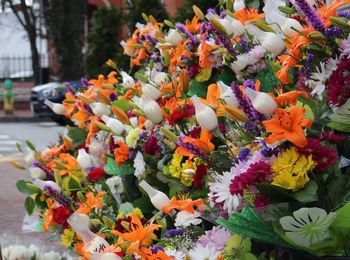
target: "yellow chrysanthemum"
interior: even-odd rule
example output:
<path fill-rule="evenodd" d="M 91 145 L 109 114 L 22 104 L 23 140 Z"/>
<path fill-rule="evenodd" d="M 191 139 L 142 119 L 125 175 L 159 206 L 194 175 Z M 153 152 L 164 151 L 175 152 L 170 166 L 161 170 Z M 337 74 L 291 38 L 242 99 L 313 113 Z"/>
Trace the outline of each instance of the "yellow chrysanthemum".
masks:
<path fill-rule="evenodd" d="M 173 159 L 171 161 L 169 168 L 169 172 L 171 175 L 172 176 L 176 178 L 180 178 L 181 172 L 182 171 L 181 162 L 183 158 L 184 157 L 176 153 L 173 155 Z"/>
<path fill-rule="evenodd" d="M 183 185 L 187 186 L 191 186 L 193 181 L 193 176 L 196 170 L 198 165 L 202 163 L 202 160 L 199 158 L 197 157 L 193 159 L 193 161 L 188 160 L 183 163 L 182 164 L 181 175 L 180 180 Z M 190 173 L 188 172 L 192 172 L 192 174 Z"/>
<path fill-rule="evenodd" d="M 70 247 L 74 241 L 75 232 L 73 230 L 69 229 L 65 229 L 63 232 L 63 234 L 61 236 L 61 244 L 66 247 Z"/>
<path fill-rule="evenodd" d="M 126 137 L 126 142 L 129 147 L 134 148 L 136 147 L 137 142 L 139 139 L 139 135 L 141 131 L 139 128 L 134 128 L 129 131 L 127 136 Z"/>
<path fill-rule="evenodd" d="M 139 219 L 143 219 L 144 217 L 143 213 L 142 212 L 139 208 L 134 208 L 133 213 L 132 214 L 137 216 Z"/>
<path fill-rule="evenodd" d="M 294 146 L 281 154 L 272 165 L 272 170 L 274 175 L 272 184 L 286 189 L 295 191 L 300 189 L 304 187 L 307 182 L 309 181 L 308 172 L 314 168 L 315 164 L 312 159 L 312 155 L 306 156 L 298 153 Z"/>

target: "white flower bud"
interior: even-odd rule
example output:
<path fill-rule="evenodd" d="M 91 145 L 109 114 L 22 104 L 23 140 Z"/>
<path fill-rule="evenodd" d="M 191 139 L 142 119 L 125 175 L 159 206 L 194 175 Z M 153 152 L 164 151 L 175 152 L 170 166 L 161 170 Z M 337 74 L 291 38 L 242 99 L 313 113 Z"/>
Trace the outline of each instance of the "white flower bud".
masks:
<path fill-rule="evenodd" d="M 121 72 L 123 83 L 123 84 L 125 87 L 130 88 L 135 85 L 135 82 L 133 78 L 127 73 L 123 71 Z"/>
<path fill-rule="evenodd" d="M 234 11 L 236 12 L 240 10 L 245 7 L 244 0 L 236 0 L 234 1 L 234 5 L 233 8 L 234 6 Z"/>
<path fill-rule="evenodd" d="M 38 167 L 30 167 L 29 170 L 30 174 L 33 179 L 42 179 L 42 180 L 46 178 L 46 174 L 43 170 Z"/>
<path fill-rule="evenodd" d="M 129 118 L 129 119 L 132 127 L 135 128 L 138 126 L 138 118 L 136 117 L 133 117 Z"/>
<path fill-rule="evenodd" d="M 44 102 L 44 104 L 48 106 L 55 114 L 60 115 L 64 115 L 66 111 L 66 109 L 63 105 L 59 103 L 55 103 L 47 99 Z"/>
<path fill-rule="evenodd" d="M 175 29 L 170 29 L 167 35 L 164 37 L 167 42 L 175 46 L 176 46 L 180 43 L 179 42 L 183 40 L 183 38 L 181 34 Z"/>
<path fill-rule="evenodd" d="M 239 107 L 239 104 L 236 97 L 235 96 L 231 88 L 225 84 L 221 81 L 217 82 L 218 87 L 219 85 L 220 91 L 220 98 L 224 100 L 226 103 L 226 104 L 230 105 L 234 107 Z"/>
<path fill-rule="evenodd" d="M 197 122 L 200 126 L 202 129 L 206 130 L 211 131 L 215 130 L 218 126 L 218 120 L 216 115 L 213 109 L 208 106 L 205 105 L 200 102 L 198 96 L 194 96 L 190 98 L 195 107 L 195 115 Z"/>
<path fill-rule="evenodd" d="M 106 104 L 99 102 L 95 102 L 91 104 L 90 105 L 90 106 L 94 114 L 99 117 L 102 117 L 102 115 L 106 115 L 109 116 L 111 112 L 109 106 L 106 105 Z"/>
<path fill-rule="evenodd" d="M 162 208 L 170 203 L 170 200 L 166 194 L 160 191 L 155 189 L 151 186 L 145 181 L 144 180 L 139 183 L 139 186 L 146 192 L 150 199 L 154 207 L 159 210 L 162 210 Z"/>
<path fill-rule="evenodd" d="M 41 190 L 44 190 L 45 187 L 50 187 L 58 192 L 61 192 L 61 190 L 60 186 L 56 183 L 52 181 L 45 181 L 38 179 L 36 179 L 33 181 L 34 185 L 38 186 Z"/>
<path fill-rule="evenodd" d="M 163 115 L 160 107 L 158 103 L 151 99 L 147 98 L 145 98 L 145 103 L 143 109 L 144 112 L 148 118 L 148 119 L 152 121 L 152 123 L 156 124 L 160 123 L 163 119 Z"/>
<path fill-rule="evenodd" d="M 169 81 L 168 74 L 164 72 L 154 72 L 155 75 L 153 77 L 153 82 L 158 86 Z"/>
<path fill-rule="evenodd" d="M 93 166 L 92 161 L 92 160 L 91 156 L 87 153 L 85 149 L 79 149 L 78 151 L 77 162 L 80 167 L 83 171 L 87 171 Z"/>
<path fill-rule="evenodd" d="M 267 93 L 261 92 L 256 91 L 250 88 L 245 88 L 244 92 L 249 98 L 253 105 L 254 109 L 263 114 L 270 115 L 274 113 L 277 106 L 277 104 L 273 98 L 269 95 Z"/>
<path fill-rule="evenodd" d="M 114 134 L 121 135 L 125 130 L 124 124 L 117 119 L 109 117 L 105 115 L 102 115 L 102 119 L 105 123 L 107 127 L 111 129 L 111 130 Z"/>
<path fill-rule="evenodd" d="M 159 90 L 155 87 L 150 84 L 142 84 L 142 93 L 146 96 L 154 100 L 158 100 L 156 99 L 160 98 L 161 94 L 160 90 Z"/>
<path fill-rule="evenodd" d="M 242 35 L 244 32 L 244 28 L 241 22 L 227 15 L 226 17 L 222 19 L 218 19 L 219 23 L 223 26 L 229 36 L 233 36 L 231 35 L 237 36 Z"/>

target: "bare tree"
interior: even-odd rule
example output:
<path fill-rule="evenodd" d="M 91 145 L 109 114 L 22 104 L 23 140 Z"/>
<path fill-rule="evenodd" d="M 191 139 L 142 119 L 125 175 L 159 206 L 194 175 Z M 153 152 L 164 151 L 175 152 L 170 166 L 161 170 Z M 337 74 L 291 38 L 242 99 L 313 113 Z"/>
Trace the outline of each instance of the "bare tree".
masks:
<path fill-rule="evenodd" d="M 40 80 L 40 60 L 37 46 L 36 41 L 38 35 L 37 28 L 38 23 L 36 22 L 37 18 L 33 9 L 33 5 L 28 5 L 25 0 L 1 0 L 3 9 L 7 4 L 13 12 L 17 18 L 19 22 L 26 32 L 27 34 L 30 45 L 32 60 L 32 71 L 33 69 L 35 83 L 38 84 Z"/>

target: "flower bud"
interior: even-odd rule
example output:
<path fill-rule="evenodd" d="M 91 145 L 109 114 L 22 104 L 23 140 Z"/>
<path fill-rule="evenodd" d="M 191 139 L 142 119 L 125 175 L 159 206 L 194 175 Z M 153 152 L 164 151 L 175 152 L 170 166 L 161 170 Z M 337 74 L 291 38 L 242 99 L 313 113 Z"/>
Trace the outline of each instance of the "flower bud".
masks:
<path fill-rule="evenodd" d="M 106 116 L 107 115 L 102 115 L 102 119 L 105 123 L 108 128 L 115 134 L 120 135 L 125 131 L 125 126 L 124 128 L 123 122 L 122 124 L 119 120 Z"/>
<path fill-rule="evenodd" d="M 233 8 L 234 6 L 234 11 L 236 12 L 240 10 L 245 7 L 245 4 L 243 0 L 235 0 L 234 3 Z"/>
<path fill-rule="evenodd" d="M 220 98 L 224 100 L 226 103 L 227 104 L 234 107 L 239 107 L 239 104 L 236 97 L 235 96 L 231 88 L 225 84 L 221 81 L 220 81 L 216 83 L 219 86 L 220 90 Z"/>
<path fill-rule="evenodd" d="M 169 81 L 168 76 L 168 74 L 164 72 L 156 72 L 153 78 L 153 82 L 158 86 Z"/>
<path fill-rule="evenodd" d="M 235 35 L 233 36 L 238 36 L 243 34 L 244 32 L 244 28 L 240 21 L 237 20 L 229 16 L 227 16 L 223 19 L 218 19 L 218 21 L 224 28 L 227 34 L 230 36 Z"/>
<path fill-rule="evenodd" d="M 125 87 L 130 88 L 135 85 L 135 82 L 133 78 L 127 73 L 123 71 L 121 72 L 123 83 L 123 84 Z"/>
<path fill-rule="evenodd" d="M 103 154 L 105 149 L 104 144 L 99 142 L 95 139 L 93 138 L 88 146 L 90 154 L 97 157 L 101 157 Z"/>
<path fill-rule="evenodd" d="M 165 40 L 175 46 L 176 46 L 180 43 L 179 42 L 183 40 L 183 38 L 181 34 L 175 29 L 170 29 L 168 33 L 165 37 Z"/>
<path fill-rule="evenodd" d="M 63 105 L 59 103 L 55 103 L 47 99 L 44 102 L 44 104 L 48 106 L 55 114 L 60 115 L 64 115 L 66 111 L 66 109 Z"/>
<path fill-rule="evenodd" d="M 109 107 L 107 105 L 100 102 L 95 102 L 91 104 L 90 105 L 90 106 L 94 114 L 99 117 L 102 117 L 102 115 L 106 115 L 109 116 L 111 112 Z"/>
<path fill-rule="evenodd" d="M 145 102 L 143 109 L 144 112 L 148 118 L 149 119 L 155 124 L 156 124 L 160 123 L 163 119 L 163 115 L 160 107 L 158 103 L 151 99 L 147 98 L 146 97 Z"/>
<path fill-rule="evenodd" d="M 161 92 L 155 87 L 150 84 L 142 84 L 142 93 L 146 96 L 154 100 L 156 100 L 161 97 Z"/>
<path fill-rule="evenodd" d="M 38 167 L 30 167 L 29 170 L 30 174 L 33 179 L 42 179 L 42 180 L 46 178 L 46 174 L 43 170 Z"/>
<path fill-rule="evenodd" d="M 155 189 L 151 186 L 145 181 L 144 180 L 139 183 L 139 186 L 146 192 L 150 199 L 154 207 L 159 210 L 162 210 L 163 207 L 168 205 L 170 202 L 170 200 L 166 194 L 160 191 Z"/>
<path fill-rule="evenodd" d="M 138 118 L 136 117 L 131 117 L 130 120 L 131 126 L 134 128 L 138 126 Z"/>
<path fill-rule="evenodd" d="M 44 190 L 45 187 L 49 187 L 57 191 L 57 192 L 61 192 L 61 187 L 56 183 L 52 181 L 45 181 L 38 179 L 36 179 L 33 181 L 34 185 L 38 186 L 41 190 Z"/>
<path fill-rule="evenodd" d="M 78 151 L 77 162 L 80 167 L 83 171 L 87 170 L 87 171 L 93 166 L 92 161 L 92 160 L 91 156 L 87 153 L 85 149 L 79 149 Z"/>
<path fill-rule="evenodd" d="M 244 92 L 249 98 L 255 110 L 263 114 L 270 115 L 272 115 L 275 111 L 277 104 L 273 98 L 269 95 L 267 93 L 261 92 L 256 91 L 250 88 L 245 88 Z"/>
<path fill-rule="evenodd" d="M 208 106 L 205 105 L 200 102 L 198 97 L 196 95 L 191 97 L 191 100 L 195 107 L 195 115 L 197 122 L 200 126 L 202 129 L 206 130 L 211 131 L 215 130 L 218 126 L 218 120 L 216 115 L 213 109 Z"/>

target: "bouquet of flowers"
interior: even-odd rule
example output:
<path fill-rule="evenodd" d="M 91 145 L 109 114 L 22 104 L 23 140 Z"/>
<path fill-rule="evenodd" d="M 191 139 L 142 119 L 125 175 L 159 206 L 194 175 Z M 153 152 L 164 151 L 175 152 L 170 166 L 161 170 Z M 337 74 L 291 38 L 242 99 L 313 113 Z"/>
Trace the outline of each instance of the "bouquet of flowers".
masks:
<path fill-rule="evenodd" d="M 131 72 L 121 71 L 113 61 L 106 62 L 113 69 L 109 75 L 90 80 L 82 79 L 84 87 L 78 92 L 68 84 L 66 98 L 61 105 L 46 101 L 54 112 L 66 116 L 76 123 L 76 127 L 68 127 L 68 134 L 60 136 L 60 142 L 40 152 L 28 141 L 29 152 L 25 151 L 26 165 L 16 165 L 29 171 L 33 178 L 31 182 L 19 181 L 16 186 L 27 195 L 25 206 L 28 212 L 39 211 L 43 231 L 54 232 L 61 237 L 62 244 L 88 259 L 252 259 L 273 257 L 267 248 L 252 250 L 252 246 L 258 243 L 319 256 L 345 256 L 349 254 L 350 210 L 349 195 L 350 181 L 348 145 L 350 128 L 350 80 L 349 76 L 350 36 L 350 13 L 346 9 L 350 0 L 336 0 L 328 4 L 303 0 L 294 0 L 290 6 L 283 1 L 266 0 L 262 13 L 257 10 L 255 4 L 226 0 L 204 13 L 194 5 L 194 18 L 184 23 L 158 22 L 151 16 L 145 17 L 146 24 L 138 24 L 131 38 L 122 43 L 126 55 L 130 56 Z"/>

